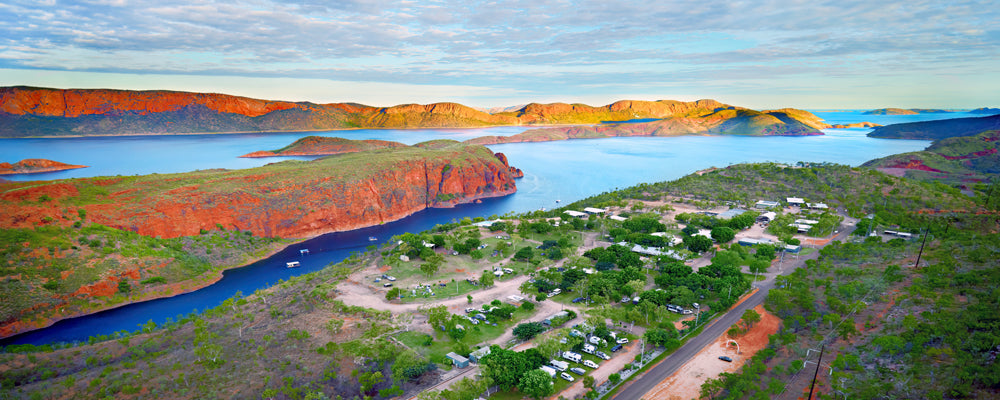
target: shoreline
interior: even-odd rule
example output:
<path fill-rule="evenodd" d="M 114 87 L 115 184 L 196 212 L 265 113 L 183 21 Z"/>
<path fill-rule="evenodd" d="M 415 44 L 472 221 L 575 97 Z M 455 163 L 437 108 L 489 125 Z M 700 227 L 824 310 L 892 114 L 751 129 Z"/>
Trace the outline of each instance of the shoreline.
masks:
<path fill-rule="evenodd" d="M 41 316 L 35 317 L 43 320 L 36 323 L 17 320 L 7 325 L 0 327 L 0 342 L 16 336 L 38 330 L 48 328 L 61 321 L 74 318 L 82 317 L 134 304 L 161 299 L 169 298 L 197 291 L 211 286 L 220 281 L 224 276 L 225 271 L 243 268 L 257 262 L 268 258 L 282 251 L 291 246 L 315 237 L 292 239 L 293 241 L 282 246 L 271 249 L 263 255 L 256 257 L 252 257 L 239 265 L 225 267 L 196 276 L 186 280 L 149 289 L 148 295 L 144 295 L 138 298 L 109 306 L 95 308 L 88 311 L 79 311 L 56 318 Z M 28 329 L 18 329 L 19 326 Z M 8 333 L 8 328 L 13 331 Z"/>
<path fill-rule="evenodd" d="M 435 127 L 372 127 L 313 129 L 291 130 L 257 131 L 240 131 L 206 132 L 161 133 L 151 132 L 120 134 L 68 135 L 32 136 L 8 137 L 0 137 L 0 140 L 15 139 L 47 139 L 70 138 L 101 137 L 122 137 L 145 136 L 176 136 L 199 135 L 264 134 L 269 134 L 315 132 L 329 132 L 344 131 L 369 130 L 419 130 L 442 129 L 472 129 L 506 127 L 558 127 L 599 125 L 601 124 L 511 124 L 507 125 L 489 125 L 454 127 L 441 126 Z"/>

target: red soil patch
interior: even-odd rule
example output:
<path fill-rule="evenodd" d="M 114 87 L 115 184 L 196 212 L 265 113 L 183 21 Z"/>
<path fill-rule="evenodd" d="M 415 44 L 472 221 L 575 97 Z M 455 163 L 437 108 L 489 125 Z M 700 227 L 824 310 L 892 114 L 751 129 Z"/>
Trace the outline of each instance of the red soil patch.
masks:
<path fill-rule="evenodd" d="M 97 297 L 102 296 L 112 296 L 117 292 L 119 279 L 113 276 L 106 279 L 90 285 L 82 286 L 76 291 L 72 293 L 72 296 Z"/>
<path fill-rule="evenodd" d="M 723 372 L 737 372 L 744 362 L 766 346 L 769 340 L 769 336 L 777 332 L 780 326 L 781 319 L 769 313 L 762 306 L 758 306 L 754 309 L 761 314 L 761 321 L 756 324 L 745 334 L 734 339 L 739 345 L 739 353 L 736 347 L 729 344 L 730 340 L 726 335 L 721 336 L 713 343 L 707 346 L 676 372 L 643 396 L 646 399 L 678 400 L 683 399 L 697 399 L 700 395 L 701 385 L 710 378 L 716 378 Z M 730 363 L 719 360 L 718 356 L 730 356 L 734 361 Z"/>
<path fill-rule="evenodd" d="M 66 197 L 77 197 L 79 193 L 75 185 L 64 183 L 57 183 L 55 184 L 49 184 L 27 188 L 10 190 L 0 194 L 0 200 L 11 202 L 30 201 L 38 201 L 40 197 L 44 195 L 54 200 Z"/>
<path fill-rule="evenodd" d="M 975 158 L 981 157 L 989 155 L 996 154 L 998 150 L 996 147 L 991 149 L 985 150 L 977 152 L 970 153 L 962 156 L 942 156 L 949 160 L 955 160 Z"/>

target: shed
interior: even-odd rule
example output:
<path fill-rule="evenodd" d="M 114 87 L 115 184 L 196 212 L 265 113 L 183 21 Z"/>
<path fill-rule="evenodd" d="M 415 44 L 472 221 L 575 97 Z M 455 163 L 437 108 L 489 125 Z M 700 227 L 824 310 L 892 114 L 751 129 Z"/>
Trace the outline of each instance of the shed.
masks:
<path fill-rule="evenodd" d="M 587 213 L 571 210 L 567 210 L 563 212 L 571 217 L 580 218 L 584 218 L 588 216 L 588 214 Z"/>
<path fill-rule="evenodd" d="M 490 347 L 486 346 L 478 349 L 475 351 L 471 352 L 469 358 L 472 362 L 479 363 L 482 358 L 490 354 Z"/>
<path fill-rule="evenodd" d="M 777 216 L 775 212 L 766 212 L 762 214 L 756 219 L 759 221 L 765 222 L 769 222 L 773 221 L 776 217 Z"/>
<path fill-rule="evenodd" d="M 491 227 L 494 223 L 498 222 L 502 222 L 502 220 L 498 219 L 494 220 L 487 220 L 479 222 L 473 224 L 474 226 L 483 227 Z"/>
<path fill-rule="evenodd" d="M 776 201 L 772 201 L 760 200 L 755 203 L 755 208 L 767 208 L 776 207 L 780 204 Z"/>
<path fill-rule="evenodd" d="M 469 359 L 458 354 L 453 352 L 451 352 L 446 354 L 446 358 L 452 361 L 453 365 L 454 365 L 458 368 L 466 368 L 469 364 Z"/>
<path fill-rule="evenodd" d="M 761 244 L 770 244 L 773 242 L 769 239 L 765 238 L 742 238 L 737 241 L 742 246 L 751 246 Z"/>
<path fill-rule="evenodd" d="M 803 198 L 792 197 L 788 197 L 787 199 L 786 197 L 786 201 L 791 207 L 791 205 L 800 206 L 804 204 L 805 204 L 805 202 Z"/>
<path fill-rule="evenodd" d="M 828 209 L 829 207 L 824 203 L 807 203 L 807 206 L 812 209 Z"/>
<path fill-rule="evenodd" d="M 796 253 L 800 252 L 801 248 L 801 246 L 797 245 L 786 245 L 784 248 L 785 251 L 791 253 Z"/>
<path fill-rule="evenodd" d="M 606 210 L 601 208 L 586 207 L 583 211 L 589 214 L 602 214 L 606 212 Z"/>
<path fill-rule="evenodd" d="M 616 215 L 612 215 L 607 218 L 617 221 L 626 221 L 629 219 L 627 218 Z"/>

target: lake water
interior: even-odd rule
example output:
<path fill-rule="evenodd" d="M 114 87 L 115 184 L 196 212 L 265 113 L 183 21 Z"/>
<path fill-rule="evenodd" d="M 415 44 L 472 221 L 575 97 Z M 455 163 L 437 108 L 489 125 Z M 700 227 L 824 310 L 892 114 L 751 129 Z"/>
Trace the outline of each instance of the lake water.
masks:
<path fill-rule="evenodd" d="M 517 181 L 518 191 L 513 195 L 448 209 L 425 210 L 400 221 L 354 231 L 323 235 L 289 248 L 265 260 L 224 273 L 224 278 L 213 286 L 188 294 L 126 306 L 88 316 L 61 321 L 53 326 L 0 341 L 0 345 L 18 343 L 41 344 L 62 341 L 86 340 L 90 336 L 135 329 L 150 319 L 159 324 L 167 318 L 213 307 L 240 291 L 248 294 L 294 275 L 316 271 L 372 244 L 367 238 L 374 235 L 381 243 L 396 234 L 421 231 L 441 223 L 468 217 L 499 215 L 558 206 L 556 199 L 565 204 L 598 193 L 641 183 L 671 180 L 710 166 L 722 167 L 736 163 L 770 161 L 789 163 L 800 161 L 822 161 L 853 165 L 891 154 L 922 150 L 929 141 L 866 138 L 867 129 L 830 129 L 822 136 L 792 137 L 694 136 L 659 138 L 648 137 L 568 140 L 555 142 L 502 144 L 489 146 L 493 151 L 507 154 L 510 164 L 524 170 L 525 177 Z M 380 139 L 412 144 L 433 139 L 452 139 L 460 141 L 486 135 L 508 136 L 525 131 L 525 127 L 497 127 L 473 129 L 365 130 L 253 134 L 16 139 L 0 139 L 0 161 L 14 162 L 24 158 L 44 158 L 72 164 L 87 165 L 91 168 L 43 174 L 13 176 L 7 179 L 22 180 L 180 172 L 216 168 L 250 168 L 279 160 L 274 158 L 244 159 L 237 156 L 259 150 L 278 149 L 302 137 L 313 135 L 342 137 L 352 139 Z M 873 122 L 882 124 L 971 116 L 967 113 L 927 114 L 900 116 L 861 115 L 860 111 L 815 112 L 830 123 Z M 285 261 L 300 260 L 302 268 L 284 269 Z M 299 256 L 301 247 L 310 249 L 309 256 Z"/>

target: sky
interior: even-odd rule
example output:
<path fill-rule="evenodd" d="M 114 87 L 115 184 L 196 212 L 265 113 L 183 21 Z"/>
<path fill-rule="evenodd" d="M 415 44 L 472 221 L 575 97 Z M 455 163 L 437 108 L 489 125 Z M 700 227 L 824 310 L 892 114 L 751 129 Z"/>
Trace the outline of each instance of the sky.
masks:
<path fill-rule="evenodd" d="M 431 0 L 411 1 L 353 0 L 148 0 L 33 1 L 0 0 L 0 86 L 26 85 L 59 88 L 158 89 L 224 93 L 273 100 L 362 103 L 375 106 L 450 101 L 478 107 L 502 107 L 534 102 L 560 102 L 604 105 L 621 99 L 686 101 L 707 98 L 750 108 L 794 107 L 811 109 L 900 107 L 909 108 L 975 108 L 1000 104 L 1000 12 L 993 1 L 719 0 L 637 0 L 521 1 Z"/>

